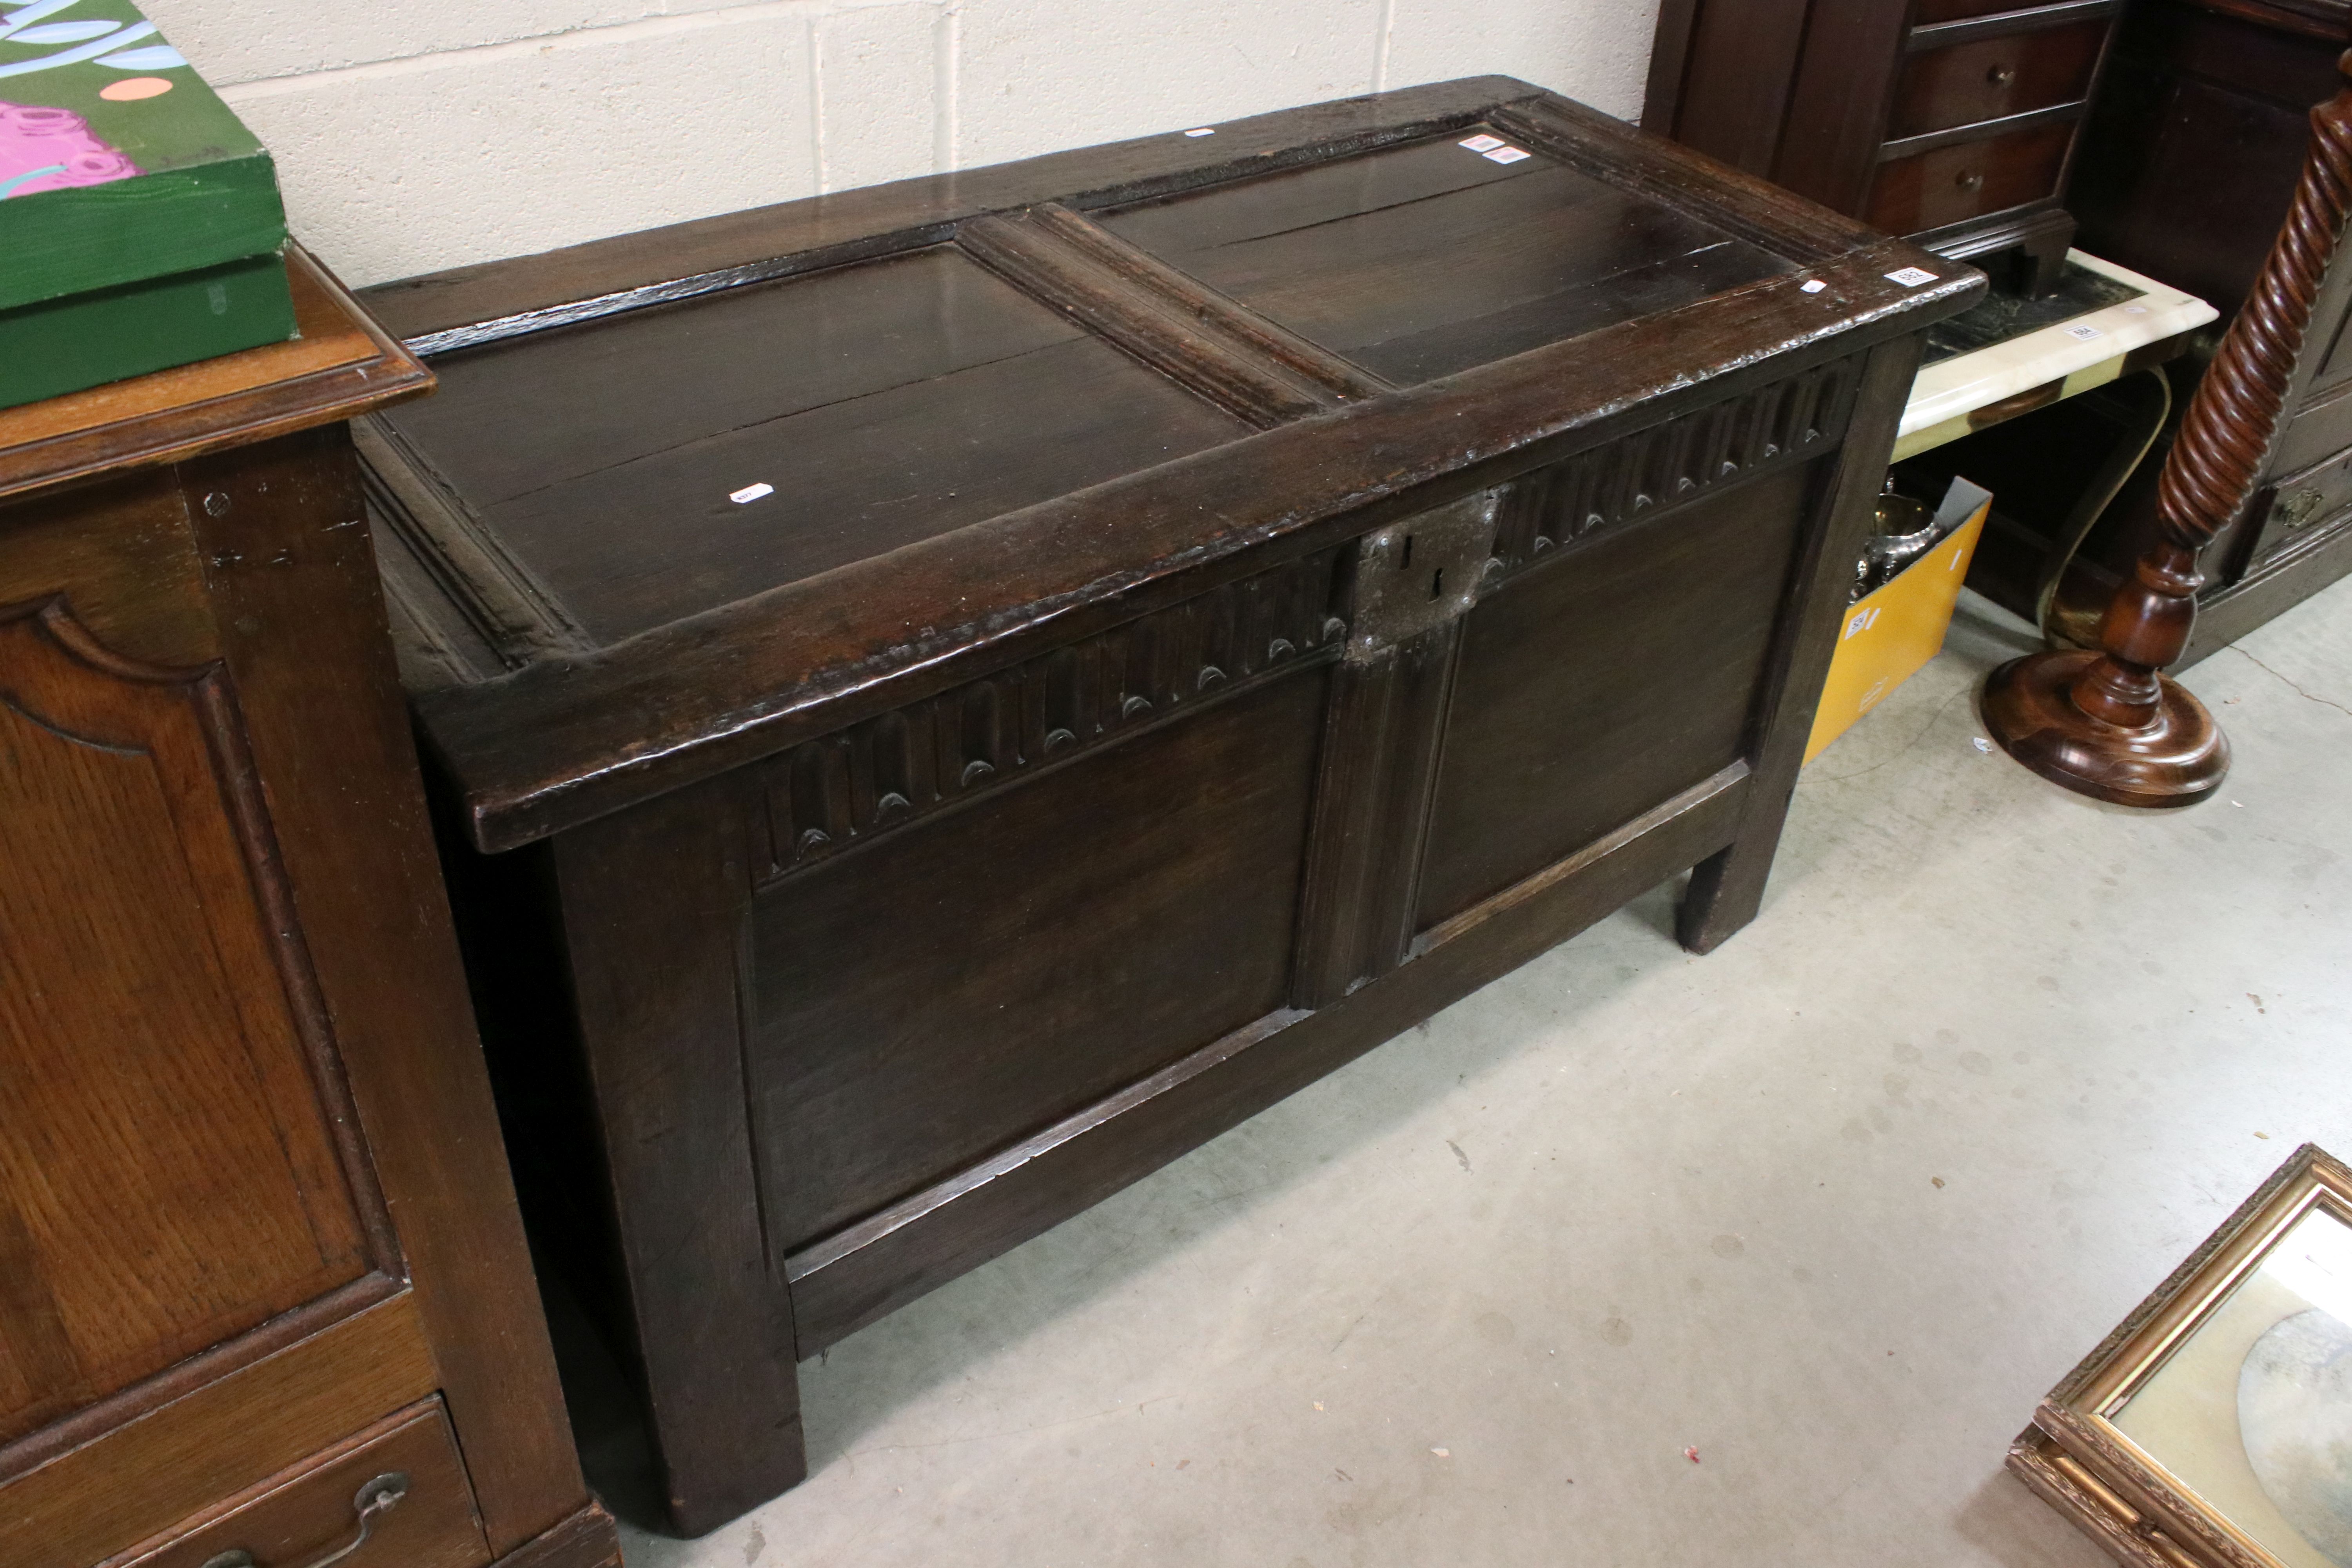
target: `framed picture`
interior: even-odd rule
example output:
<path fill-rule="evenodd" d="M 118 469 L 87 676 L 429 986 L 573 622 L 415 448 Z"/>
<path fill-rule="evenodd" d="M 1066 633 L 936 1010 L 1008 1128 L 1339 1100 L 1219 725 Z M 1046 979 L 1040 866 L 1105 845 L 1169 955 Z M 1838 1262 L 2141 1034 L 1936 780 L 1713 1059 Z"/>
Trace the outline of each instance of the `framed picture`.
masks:
<path fill-rule="evenodd" d="M 2046 1398 L 2008 1457 L 2011 1469 L 2123 1563 L 2150 1568 L 2352 1568 L 2352 1171 L 2316 1147 L 2306 1144 Z"/>

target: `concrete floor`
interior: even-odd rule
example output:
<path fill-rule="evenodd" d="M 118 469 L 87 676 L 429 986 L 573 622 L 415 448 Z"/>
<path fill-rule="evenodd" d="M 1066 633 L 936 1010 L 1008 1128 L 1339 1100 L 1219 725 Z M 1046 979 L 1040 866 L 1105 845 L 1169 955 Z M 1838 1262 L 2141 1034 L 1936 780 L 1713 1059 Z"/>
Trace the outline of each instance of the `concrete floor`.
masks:
<path fill-rule="evenodd" d="M 2184 815 L 2139 815 L 2084 803 L 1977 749 L 1970 696 L 1984 669 L 2021 645 L 2015 624 L 1971 598 L 1945 653 L 1808 771 L 1759 921 L 1705 961 L 1674 946 L 1665 889 L 1110 1201 L 855 1337 L 803 1372 L 813 1473 L 803 1487 L 695 1543 L 628 1534 L 631 1568 L 1234 1564 L 1283 1568 L 1796 1564 L 2097 1568 L 2107 1560 L 2001 1470 L 2002 1452 L 2043 1393 L 2304 1139 L 2352 1155 L 2352 581 L 2192 670 L 2188 682 L 2224 718 L 2238 760 L 2221 796 Z"/>

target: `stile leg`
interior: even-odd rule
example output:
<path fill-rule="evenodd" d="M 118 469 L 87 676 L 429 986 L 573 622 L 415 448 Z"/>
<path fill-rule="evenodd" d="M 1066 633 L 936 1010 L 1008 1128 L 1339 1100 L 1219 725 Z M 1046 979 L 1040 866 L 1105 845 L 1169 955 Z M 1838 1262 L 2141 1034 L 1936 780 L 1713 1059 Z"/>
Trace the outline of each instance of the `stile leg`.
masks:
<path fill-rule="evenodd" d="M 745 953 L 751 881 L 749 825 L 731 780 L 720 780 L 656 800 L 558 839 L 557 877 L 573 964 L 581 1035 L 607 1153 L 629 1320 L 672 1526 L 685 1535 L 703 1534 L 800 1481 L 807 1469 L 799 1412 L 794 1324 L 782 1253 L 768 1234 L 745 1088 L 744 1039 L 751 994 Z"/>
<path fill-rule="evenodd" d="M 1833 564 L 1860 558 L 1923 343 L 1916 334 L 1887 342 L 1872 353 L 1861 376 L 1856 416 L 1834 471 L 1824 484 L 1794 582 L 1802 586 L 1784 615 L 1773 659 L 1786 679 L 1767 678 L 1763 689 L 1780 693 L 1775 704 L 1759 717 L 1749 752 L 1751 787 L 1732 844 L 1697 866 L 1677 918 L 1677 938 L 1689 952 L 1707 953 L 1745 926 L 1758 911 L 1792 795 L 1853 577 Z"/>

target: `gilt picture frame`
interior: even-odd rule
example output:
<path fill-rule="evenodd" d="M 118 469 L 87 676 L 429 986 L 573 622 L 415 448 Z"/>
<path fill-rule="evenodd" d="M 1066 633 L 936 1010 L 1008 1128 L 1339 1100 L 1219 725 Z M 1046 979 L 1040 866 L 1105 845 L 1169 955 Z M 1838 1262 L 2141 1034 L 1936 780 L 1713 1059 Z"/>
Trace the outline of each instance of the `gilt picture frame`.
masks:
<path fill-rule="evenodd" d="M 2352 1170 L 2315 1145 L 2305 1144 L 2046 1397 L 2008 1456 L 2010 1468 L 2121 1563 L 2138 1568 L 2352 1568 Z"/>

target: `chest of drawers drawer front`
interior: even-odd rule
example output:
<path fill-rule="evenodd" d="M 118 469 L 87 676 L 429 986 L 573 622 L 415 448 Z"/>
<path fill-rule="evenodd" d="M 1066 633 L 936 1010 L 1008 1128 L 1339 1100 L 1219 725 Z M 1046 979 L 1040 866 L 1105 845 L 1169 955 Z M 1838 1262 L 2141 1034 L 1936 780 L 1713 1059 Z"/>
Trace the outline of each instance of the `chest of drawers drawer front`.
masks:
<path fill-rule="evenodd" d="M 2041 126 L 2000 136 L 1935 149 L 1882 164 L 1873 184 L 1864 220 L 1889 232 L 1916 234 L 2055 195 L 2075 126 L 2070 122 Z"/>
<path fill-rule="evenodd" d="M 1913 55 L 1904 63 L 1895 92 L 1888 135 L 1896 140 L 2077 101 L 2087 96 L 2110 22 L 2100 18 L 2056 27 L 1980 39 Z"/>
<path fill-rule="evenodd" d="M 2352 517 L 2352 447 L 2277 480 L 2256 502 L 2257 530 L 2238 576 L 2254 574 L 2272 562 L 2295 552 L 2345 526 Z"/>
<path fill-rule="evenodd" d="M 338 1568 L 479 1568 L 491 1559 L 442 1402 L 436 1396 L 391 1415 L 287 1471 L 186 1522 L 168 1534 L 111 1559 L 102 1568 L 310 1568 L 352 1547 Z M 373 1486 L 397 1493 L 397 1500 L 361 1517 L 359 1495 Z"/>

